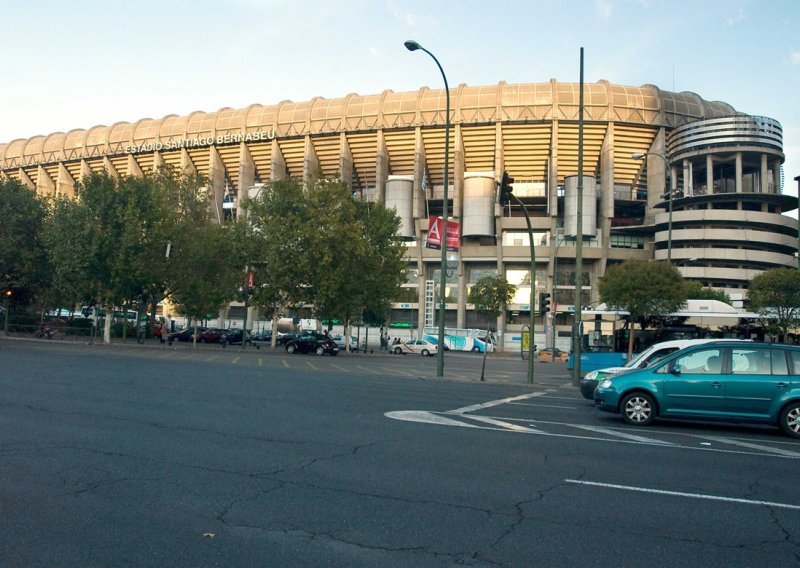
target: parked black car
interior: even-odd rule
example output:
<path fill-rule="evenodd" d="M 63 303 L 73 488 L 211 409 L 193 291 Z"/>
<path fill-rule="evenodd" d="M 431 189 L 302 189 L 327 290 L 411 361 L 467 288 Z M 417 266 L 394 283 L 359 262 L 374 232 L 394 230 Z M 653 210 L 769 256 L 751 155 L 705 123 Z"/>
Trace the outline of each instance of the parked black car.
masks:
<path fill-rule="evenodd" d="M 222 347 L 226 347 L 229 345 L 241 345 L 243 334 L 240 328 L 226 330 L 220 337 L 220 343 Z M 248 332 L 247 341 L 247 345 L 253 345 L 260 349 L 260 342 L 254 342 L 250 336 L 250 332 Z"/>
<path fill-rule="evenodd" d="M 170 345 L 175 341 L 184 342 L 189 342 L 193 341 L 194 329 L 190 327 L 188 328 L 177 332 L 169 333 L 167 338 Z M 203 328 L 198 328 L 198 334 L 202 329 Z"/>
<path fill-rule="evenodd" d="M 272 338 L 272 334 L 271 330 L 260 330 L 255 332 L 249 333 L 249 339 L 254 342 L 258 342 L 262 343 L 267 344 L 271 343 Z"/>
<path fill-rule="evenodd" d="M 323 334 L 312 332 L 306 332 L 289 341 L 286 345 L 286 351 L 291 354 L 296 352 L 303 353 L 308 353 L 313 352 L 318 355 L 329 354 L 333 356 L 338 354 L 339 348 L 335 341 Z"/>

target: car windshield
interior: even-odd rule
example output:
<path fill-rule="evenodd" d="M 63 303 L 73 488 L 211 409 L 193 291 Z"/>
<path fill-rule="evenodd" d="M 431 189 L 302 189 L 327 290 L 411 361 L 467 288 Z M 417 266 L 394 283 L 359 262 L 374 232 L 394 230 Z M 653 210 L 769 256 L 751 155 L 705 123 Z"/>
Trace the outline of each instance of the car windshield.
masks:
<path fill-rule="evenodd" d="M 647 356 L 652 352 L 653 348 L 651 347 L 634 357 L 629 360 L 623 367 L 628 368 L 635 366 L 638 361 Z"/>

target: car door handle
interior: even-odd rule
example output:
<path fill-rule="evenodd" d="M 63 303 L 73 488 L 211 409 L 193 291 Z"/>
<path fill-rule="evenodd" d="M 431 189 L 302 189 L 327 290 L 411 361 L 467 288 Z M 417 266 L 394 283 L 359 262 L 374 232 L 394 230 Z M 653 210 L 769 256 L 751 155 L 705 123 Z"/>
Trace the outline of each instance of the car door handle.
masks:
<path fill-rule="evenodd" d="M 787 383 L 783 382 L 778 382 L 777 384 L 776 382 L 776 387 L 780 389 L 786 388 L 788 385 Z"/>
<path fill-rule="evenodd" d="M 721 387 L 722 385 L 720 382 L 716 381 L 711 383 L 712 387 L 717 388 Z"/>

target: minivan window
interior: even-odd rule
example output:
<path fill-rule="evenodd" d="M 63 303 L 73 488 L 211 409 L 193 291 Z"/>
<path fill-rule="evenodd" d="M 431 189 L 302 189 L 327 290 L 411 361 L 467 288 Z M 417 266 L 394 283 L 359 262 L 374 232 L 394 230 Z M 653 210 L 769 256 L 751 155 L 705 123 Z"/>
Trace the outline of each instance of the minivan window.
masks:
<path fill-rule="evenodd" d="M 665 357 L 679 350 L 679 347 L 671 347 L 669 348 L 661 349 L 653 353 L 644 360 L 640 366 L 642 368 L 646 368 L 650 367 Z"/>
<path fill-rule="evenodd" d="M 722 371 L 722 353 L 720 349 L 716 348 L 695 351 L 678 357 L 673 361 L 672 368 L 678 370 L 682 373 L 691 374 L 720 374 Z"/>
<path fill-rule="evenodd" d="M 788 375 L 788 369 L 785 354 L 783 350 L 779 349 L 734 348 L 732 351 L 732 370 L 733 374 L 767 375 Z"/>

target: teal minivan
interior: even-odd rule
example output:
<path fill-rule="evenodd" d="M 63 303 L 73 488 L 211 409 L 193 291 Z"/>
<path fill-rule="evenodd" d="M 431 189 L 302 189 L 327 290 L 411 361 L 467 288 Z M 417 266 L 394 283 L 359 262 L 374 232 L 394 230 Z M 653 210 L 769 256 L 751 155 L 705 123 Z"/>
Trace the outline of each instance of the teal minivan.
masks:
<path fill-rule="evenodd" d="M 779 425 L 790 436 L 800 439 L 800 346 L 769 343 L 751 343 L 718 341 L 711 344 L 688 347 L 666 357 L 651 367 L 607 377 L 600 381 L 595 391 L 595 405 L 597 409 L 620 414 L 627 424 L 642 426 L 649 425 L 657 418 L 715 420 Z"/>

